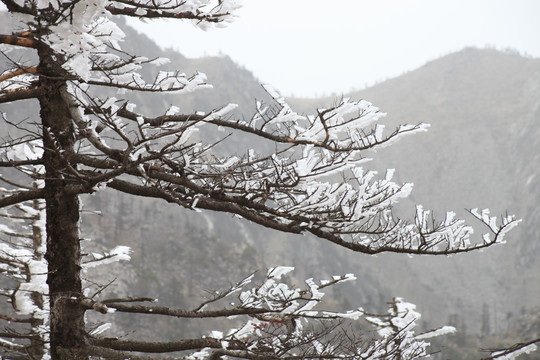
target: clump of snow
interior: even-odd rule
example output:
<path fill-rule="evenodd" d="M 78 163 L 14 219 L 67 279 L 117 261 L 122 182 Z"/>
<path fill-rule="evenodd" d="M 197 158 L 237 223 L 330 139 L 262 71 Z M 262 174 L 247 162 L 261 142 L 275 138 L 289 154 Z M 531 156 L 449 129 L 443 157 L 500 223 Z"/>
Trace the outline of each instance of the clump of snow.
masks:
<path fill-rule="evenodd" d="M 91 331 L 90 332 L 89 334 L 92 336 L 97 336 L 105 332 L 111 328 L 112 328 L 112 324 L 110 323 L 104 323 L 99 326 Z"/>
<path fill-rule="evenodd" d="M 82 265 L 84 269 L 87 269 L 119 261 L 129 261 L 131 258 L 130 254 L 131 252 L 131 248 L 127 246 L 117 246 L 110 251 L 102 253 L 92 253 L 92 259 L 87 261 Z"/>
<path fill-rule="evenodd" d="M 524 354 L 528 354 L 537 350 L 537 346 L 535 344 L 531 344 L 513 351 L 509 352 L 506 350 L 494 352 L 490 355 L 496 359 L 501 360 L 513 360 L 517 358 L 519 356 Z"/>

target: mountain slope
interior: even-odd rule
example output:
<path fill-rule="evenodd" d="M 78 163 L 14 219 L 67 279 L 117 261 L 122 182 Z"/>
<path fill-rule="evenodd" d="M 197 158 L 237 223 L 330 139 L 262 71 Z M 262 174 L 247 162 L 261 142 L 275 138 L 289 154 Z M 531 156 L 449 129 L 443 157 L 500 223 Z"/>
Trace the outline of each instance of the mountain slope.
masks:
<path fill-rule="evenodd" d="M 464 308 L 470 327 L 479 329 L 483 303 L 489 305 L 492 328 L 500 330 L 507 321 L 506 314 L 537 305 L 540 297 L 540 265 L 536 260 L 539 254 L 540 194 L 538 188 L 540 141 L 540 59 L 531 59 L 512 54 L 470 48 L 433 61 L 416 70 L 364 90 L 346 95 L 355 98 L 364 98 L 372 102 L 389 115 L 382 121 L 387 124 L 427 122 L 432 125 L 427 133 L 404 139 L 390 148 L 373 155 L 375 167 L 381 169 L 385 167 L 396 168 L 397 177 L 403 181 L 411 181 L 416 185 L 410 200 L 435 210 L 441 218 L 446 210 L 455 210 L 465 216 L 463 208 L 490 207 L 494 216 L 507 210 L 524 219 L 522 225 L 508 235 L 508 244 L 480 253 L 454 257 L 449 259 L 437 258 L 393 259 L 381 265 L 387 269 L 380 277 L 381 281 L 391 282 L 396 295 L 418 297 L 419 308 L 429 307 L 425 317 L 432 319 L 444 313 L 459 312 Z M 290 103 L 297 109 L 308 112 L 308 107 L 328 105 L 332 99 L 290 99 Z M 406 275 L 407 280 L 392 278 L 392 269 Z M 440 298 L 440 303 L 431 301 Z M 477 232 L 485 231 L 478 227 Z"/>
<path fill-rule="evenodd" d="M 489 50 L 467 49 L 431 62 L 418 69 L 349 96 L 370 100 L 387 113 L 386 124 L 428 122 L 433 125 L 428 133 L 406 138 L 390 148 L 375 154 L 372 166 L 379 169 L 396 168 L 398 180 L 415 182 L 415 189 L 410 202 L 403 204 L 403 215 L 411 218 L 415 202 L 436 210 L 439 219 L 450 208 L 465 216 L 464 207 L 491 207 L 494 214 L 508 211 L 524 218 L 523 225 L 509 235 L 509 244 L 483 252 L 448 258 L 409 258 L 396 255 L 364 256 L 308 237 L 288 235 L 254 226 L 225 215 L 192 212 L 151 200 L 127 198 L 107 191 L 84 199 L 88 210 L 101 209 L 104 216 L 85 214 L 85 232 L 99 246 L 109 248 L 118 244 L 131 245 L 134 251 L 132 264 L 124 267 L 113 291 L 125 296 L 123 290 L 130 287 L 136 295 L 157 295 L 164 304 L 185 305 L 201 294 L 203 289 L 216 288 L 263 266 L 294 265 L 299 268 L 298 280 L 305 275 L 320 277 L 341 273 L 356 273 L 359 279 L 355 285 L 348 285 L 339 293 L 329 294 L 343 303 L 375 310 L 392 296 L 402 296 L 418 305 L 418 309 L 433 326 L 444 324 L 450 319 L 467 327 L 470 332 L 479 333 L 482 320 L 490 322 L 493 332 L 503 331 L 514 320 L 509 314 L 533 308 L 540 297 L 540 265 L 536 259 L 540 253 L 540 233 L 539 138 L 540 60 Z M 188 59 L 176 52 L 162 51 L 146 37 L 126 27 L 127 41 L 123 46 L 147 57 L 164 56 L 171 58 L 170 68 L 190 73 L 197 71 L 205 72 L 215 88 L 186 95 L 133 95 L 139 111 L 151 114 L 161 114 L 171 105 L 178 106 L 187 113 L 197 110 L 209 111 L 214 107 L 232 102 L 240 105 L 240 116 L 250 116 L 255 98 L 266 99 L 266 95 L 253 75 L 227 58 Z M 313 113 L 315 107 L 326 106 L 335 99 L 290 99 L 291 106 L 301 112 Z M 241 138 L 229 143 L 228 148 L 241 154 L 254 144 L 251 138 Z M 173 336 L 195 330 L 172 323 L 162 331 Z M 8 115 L 15 120 L 35 116 L 24 114 L 22 105 Z M 486 308 L 487 320 L 482 315 Z"/>

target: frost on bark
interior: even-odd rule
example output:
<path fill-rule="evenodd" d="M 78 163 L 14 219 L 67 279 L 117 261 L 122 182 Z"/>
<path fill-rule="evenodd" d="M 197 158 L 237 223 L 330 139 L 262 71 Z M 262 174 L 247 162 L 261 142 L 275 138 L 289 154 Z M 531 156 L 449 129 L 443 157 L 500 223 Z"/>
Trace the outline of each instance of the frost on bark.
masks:
<path fill-rule="evenodd" d="M 14 314 L 8 313 L 0 314 L 4 331 L 0 333 L 0 343 L 2 347 L 0 354 L 4 358 L 17 359 L 21 358 L 42 359 L 47 359 L 49 351 L 49 291 L 46 283 L 47 273 L 47 263 L 45 259 L 46 242 L 45 223 L 45 202 L 39 199 L 19 203 L 0 210 L 0 273 L 6 276 L 3 282 L 4 286 L 9 278 L 11 287 L 2 287 L 0 293 L 7 298 Z M 7 151 L 6 155 L 10 160 L 37 159 L 42 151 L 42 147 L 35 144 L 17 144 Z M 17 183 L 10 184 L 19 187 L 12 190 L 2 188 L 2 196 L 8 196 L 18 191 L 33 190 L 40 186 L 40 180 L 35 180 L 30 188 L 21 188 Z M 37 167 L 24 167 L 28 174 L 37 179 L 41 169 Z"/>
<path fill-rule="evenodd" d="M 2 219 L 15 217 L 20 221 L 25 223 L 24 229 L 16 229 L 6 226 L 2 226 L 2 237 L 0 261 L 2 265 L 2 272 L 14 281 L 15 285 L 10 289 L 2 289 L 2 295 L 9 297 L 9 301 L 16 315 L 4 314 L 0 315 L 5 330 L 0 333 L 0 343 L 4 349 L 0 353 L 7 358 L 15 357 L 15 354 L 27 354 L 35 358 L 40 359 L 44 357 L 48 351 L 48 318 L 49 304 L 48 293 L 45 282 L 47 267 L 44 257 L 44 213 L 42 203 L 36 200 L 29 204 L 22 204 L 16 208 L 1 214 Z M 13 245 L 13 237 L 18 238 L 17 245 Z M 24 327 L 28 331 L 19 331 L 19 327 Z M 18 340 L 14 342 L 10 340 L 14 336 Z"/>
<path fill-rule="evenodd" d="M 385 147 L 406 135 L 426 131 L 427 124 L 406 125 L 387 131 L 380 121 L 385 115 L 367 101 L 342 98 L 331 108 L 316 110 L 313 115 L 298 115 L 274 89 L 265 87 L 273 102 L 258 102 L 253 117 L 239 120 L 231 116 L 235 104 L 216 104 L 215 111 L 183 113 L 174 105 L 155 118 L 136 111 L 136 104 L 126 99 L 126 93 L 185 93 L 209 87 L 204 74 L 187 75 L 179 71 L 160 71 L 154 79 L 146 79 L 137 72 L 144 66 L 161 65 L 166 59 L 152 59 L 123 52 L 119 46 L 124 34 L 112 20 L 116 16 L 183 19 L 202 27 L 223 25 L 234 18 L 235 1 L 174 0 L 170 1 L 106 0 L 91 1 L 2 0 L 9 13 L 22 24 L 10 34 L 0 35 L 0 42 L 11 67 L 0 74 L 0 103 L 22 103 L 29 98 L 39 100 L 39 118 L 15 123 L 2 114 L 3 121 L 24 134 L 2 139 L 1 167 L 18 170 L 39 185 L 15 190 L 13 180 L 1 178 L 10 188 L 0 200 L 1 209 L 31 201 L 44 201 L 46 216 L 46 249 L 48 297 L 50 304 L 50 354 L 53 359 L 87 359 L 91 355 L 109 358 L 140 358 L 136 353 L 184 352 L 179 357 L 200 358 L 238 357 L 247 359 L 312 357 L 317 358 L 392 359 L 396 353 L 410 358 L 427 357 L 425 338 L 451 331 L 447 328 L 416 336 L 411 326 L 417 319 L 413 305 L 396 298 L 386 316 L 367 315 L 360 309 L 342 313 L 314 309 L 322 297 L 321 289 L 352 277 L 338 277 L 319 284 L 307 279 L 305 289 L 294 289 L 278 281 L 289 268 L 273 268 L 260 285 L 247 291 L 251 277 L 191 310 L 142 305 L 151 298 L 94 299 L 84 296 L 80 277 L 82 265 L 79 231 L 80 196 L 107 188 L 127 194 L 161 199 L 190 210 L 206 210 L 231 213 L 263 226 L 285 232 L 311 235 L 360 253 L 397 252 L 407 254 L 446 255 L 471 251 L 502 243 L 505 233 L 519 222 L 513 216 L 491 217 L 488 210 L 470 212 L 487 229 L 484 235 L 475 239 L 472 228 L 450 211 L 439 221 L 420 205 L 411 221 L 398 219 L 392 211 L 396 203 L 409 195 L 413 185 L 394 183 L 391 169 L 382 177 L 364 168 L 367 162 L 366 151 Z M 112 316 L 111 312 L 151 313 L 182 318 L 199 318 L 239 316 L 250 317 L 243 326 L 226 333 L 166 343 L 105 339 L 85 330 L 84 312 L 97 311 Z M 344 331 L 346 341 L 336 341 L 334 320 L 352 320 L 365 317 L 378 328 L 378 336 L 370 341 Z M 258 149 L 217 150 L 220 143 L 228 140 L 222 131 L 253 136 L 266 145 Z M 9 157 L 9 150 L 22 145 L 40 148 L 40 156 Z M 112 258 L 128 258 L 125 248 L 118 248 L 95 261 L 105 263 Z M 38 62 L 21 57 L 10 57 L 9 48 L 23 49 L 37 56 Z M 216 305 L 219 301 L 239 292 L 238 305 Z M 29 177 L 28 167 L 44 170 Z M 324 325 L 302 326 L 313 321 Z"/>

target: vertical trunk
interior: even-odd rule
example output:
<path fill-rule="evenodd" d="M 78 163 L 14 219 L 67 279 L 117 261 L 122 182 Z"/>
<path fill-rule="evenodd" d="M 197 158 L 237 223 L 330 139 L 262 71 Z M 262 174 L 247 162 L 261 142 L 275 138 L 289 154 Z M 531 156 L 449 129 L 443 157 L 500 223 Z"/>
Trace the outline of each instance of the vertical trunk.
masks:
<path fill-rule="evenodd" d="M 45 49 L 39 52 L 40 58 L 39 73 L 47 76 L 42 76 L 40 81 L 45 90 L 45 95 L 40 98 L 40 114 L 43 126 L 44 162 L 46 175 L 45 186 L 47 249 L 45 257 L 48 262 L 49 269 L 47 282 L 49 287 L 51 316 L 50 327 L 51 354 L 53 359 L 88 359 L 84 354 L 85 336 L 84 311 L 75 300 L 81 296 L 80 261 L 81 257 L 79 233 L 79 200 L 77 195 L 68 194 L 65 187 L 72 184 L 73 178 L 68 167 L 75 168 L 76 164 L 69 164 L 64 156 L 73 153 L 74 139 L 74 130 L 67 106 L 60 95 L 60 89 L 66 84 L 62 80 L 62 73 L 50 54 Z"/>

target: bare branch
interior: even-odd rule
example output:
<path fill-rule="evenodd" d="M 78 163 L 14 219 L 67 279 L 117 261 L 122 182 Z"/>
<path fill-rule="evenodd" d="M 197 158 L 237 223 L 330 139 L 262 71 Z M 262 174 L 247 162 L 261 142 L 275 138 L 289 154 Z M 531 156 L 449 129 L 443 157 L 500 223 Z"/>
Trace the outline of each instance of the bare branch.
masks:
<path fill-rule="evenodd" d="M 0 319 L 3 320 L 10 322 L 17 323 L 29 323 L 33 320 L 30 318 L 16 318 L 9 316 L 1 314 L 0 315 Z"/>
<path fill-rule="evenodd" d="M 44 160 L 40 159 L 32 159 L 30 160 L 19 160 L 15 161 L 15 160 L 4 161 L 0 161 L 0 167 L 15 167 L 29 165 L 42 165 Z"/>
<path fill-rule="evenodd" d="M 129 297 L 125 298 L 113 298 L 100 301 L 104 304 L 120 303 L 131 302 L 153 302 L 157 300 L 155 298 L 145 297 Z"/>
<path fill-rule="evenodd" d="M 107 305 L 108 308 L 112 308 L 119 312 L 162 315 L 181 318 L 216 318 L 240 315 L 250 315 L 272 313 L 272 311 L 268 309 L 248 308 L 238 308 L 214 310 L 194 311 L 192 310 L 176 309 L 160 306 L 127 305 L 126 305 L 108 300 L 101 302 Z"/>
<path fill-rule="evenodd" d="M 115 6 L 111 4 L 105 8 L 114 15 L 122 15 L 140 18 L 161 18 L 184 19 L 189 19 L 204 22 L 216 23 L 221 22 L 223 17 L 231 15 L 228 12 L 224 13 L 206 14 L 208 13 L 196 13 L 189 11 L 176 12 L 163 10 L 160 5 L 154 8 L 147 6 L 146 8 L 140 3 L 135 1 L 119 0 L 113 1 L 124 5 L 122 6 Z M 182 2 L 176 2 L 181 6 Z M 145 9 L 142 12 L 138 9 Z"/>
<path fill-rule="evenodd" d="M 30 190 L 22 191 L 12 195 L 0 198 L 0 208 L 30 200 L 40 199 L 44 198 L 45 194 L 45 189 L 37 189 L 35 190 Z"/>
<path fill-rule="evenodd" d="M 207 347 L 214 348 L 221 348 L 221 342 L 217 339 L 206 337 L 207 338 L 191 339 L 185 339 L 173 342 L 148 342 L 129 340 L 102 339 L 94 338 L 89 339 L 91 344 L 97 346 L 114 350 L 153 353 L 164 353 L 199 349 Z"/>
<path fill-rule="evenodd" d="M 33 87 L 27 86 L 29 87 L 23 87 L 11 90 L 6 90 L 0 91 L 0 103 L 6 103 L 21 100 L 29 99 L 33 98 L 37 98 L 43 94 L 43 89 L 39 87 Z"/>
<path fill-rule="evenodd" d="M 37 48 L 37 43 L 34 39 L 25 37 L 21 37 L 12 35 L 1 35 L 0 33 L 0 43 L 5 44 L 23 47 L 32 48 Z"/>
<path fill-rule="evenodd" d="M 117 111 L 117 115 L 136 122 L 140 118 L 144 119 L 144 123 L 155 127 L 164 125 L 168 122 L 178 122 L 199 121 L 205 119 L 205 115 L 196 114 L 180 115 L 165 115 L 153 118 L 149 118 L 136 113 L 132 111 L 127 110 L 125 106 L 123 106 Z M 209 122 L 214 122 L 213 120 Z"/>

